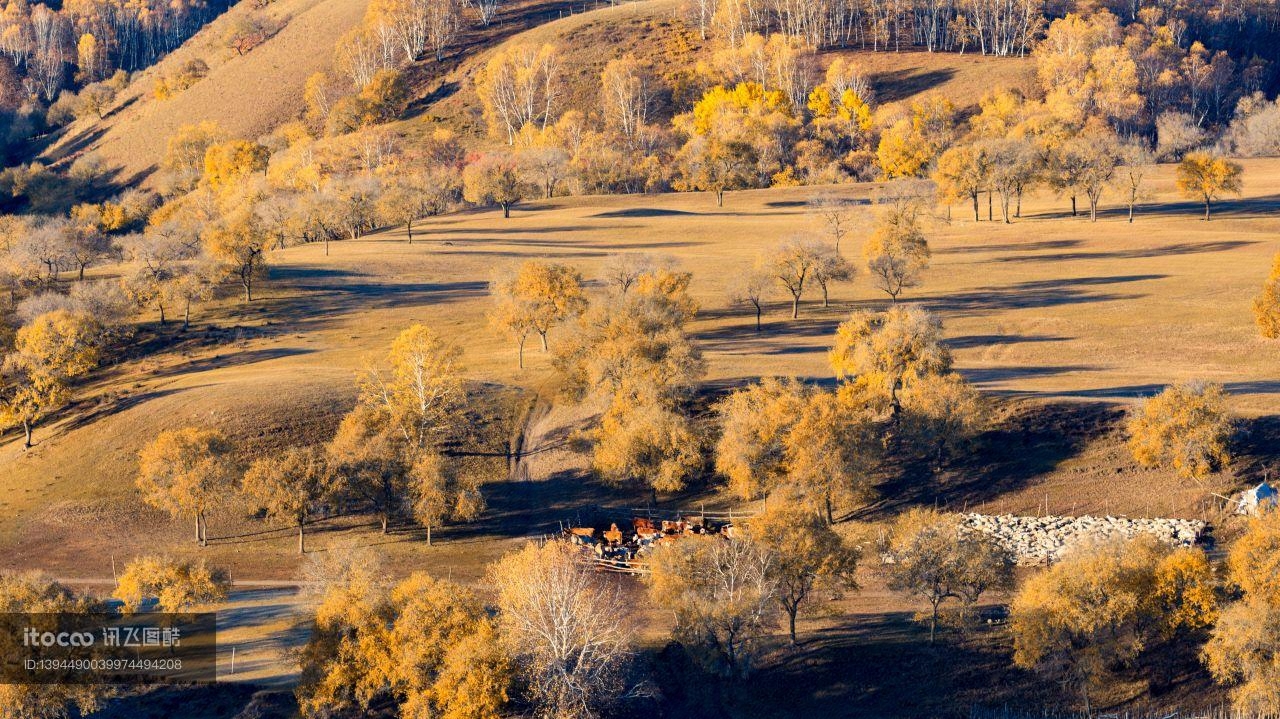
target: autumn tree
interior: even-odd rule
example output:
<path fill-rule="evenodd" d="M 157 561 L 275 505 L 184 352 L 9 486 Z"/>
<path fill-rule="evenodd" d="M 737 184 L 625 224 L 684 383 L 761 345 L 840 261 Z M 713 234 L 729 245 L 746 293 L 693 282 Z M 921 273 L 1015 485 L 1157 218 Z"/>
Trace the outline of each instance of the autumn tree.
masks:
<path fill-rule="evenodd" d="M 992 167 L 992 160 L 985 146 L 977 142 L 955 146 L 947 150 L 940 156 L 933 177 L 938 186 L 939 195 L 949 201 L 964 199 L 971 200 L 975 222 L 980 220 L 978 200 L 981 193 L 990 187 Z"/>
<path fill-rule="evenodd" d="M 186 427 L 162 432 L 139 453 L 139 466 L 136 484 L 146 503 L 167 512 L 172 516 L 188 515 L 194 518 L 196 526 L 196 539 L 202 546 L 207 542 L 206 513 L 225 500 L 233 481 L 233 469 L 230 443 L 217 431 Z"/>
<path fill-rule="evenodd" d="M 758 153 L 750 144 L 737 140 L 723 140 L 718 138 L 696 137 L 682 151 L 683 167 L 687 184 L 691 189 L 714 193 L 718 207 L 723 207 L 725 192 L 750 187 L 754 176 L 753 169 L 758 161 Z"/>
<path fill-rule="evenodd" d="M 893 304 L 904 290 L 919 284 L 921 274 L 928 266 L 931 253 L 926 239 L 915 214 L 894 209 L 887 212 L 880 220 L 875 229 L 863 246 L 863 258 L 876 286 L 890 296 Z"/>
<path fill-rule="evenodd" d="M 1260 333 L 1264 338 L 1271 339 L 1280 338 L 1280 253 L 1273 259 L 1273 266 L 1261 292 L 1254 298 L 1253 305 L 1254 316 Z"/>
<path fill-rule="evenodd" d="M 1222 610 L 1203 652 L 1204 661 L 1216 680 L 1231 687 L 1232 704 L 1241 713 L 1262 716 L 1280 710 L 1280 693 L 1277 689 L 1277 649 L 1280 636 L 1280 585 L 1277 561 L 1280 550 L 1280 512 L 1268 511 L 1250 519 L 1244 533 L 1231 544 L 1228 551 L 1226 567 L 1229 585 L 1243 596 Z"/>
<path fill-rule="evenodd" d="M 365 501 L 378 513 L 384 534 L 393 518 L 406 512 L 417 513 L 430 527 L 447 518 L 472 519 L 484 508 L 476 484 L 453 477 L 451 469 L 434 465 L 446 432 L 466 399 L 461 377 L 460 350 L 423 325 L 412 325 L 396 337 L 387 356 L 386 366 L 368 366 L 359 378 L 360 396 L 357 406 L 344 418 L 328 449 L 337 472 L 350 491 Z"/>
<path fill-rule="evenodd" d="M 388 589 L 379 570 L 359 553 L 350 553 L 327 575 L 315 611 L 313 632 L 300 653 L 301 675 L 297 696 L 305 713 L 314 714 L 356 709 L 368 711 L 370 707 L 391 702 L 402 716 L 495 719 L 503 715 L 512 682 L 510 661 L 497 635 L 497 627 L 473 592 L 454 582 L 437 579 L 424 572 L 415 572 Z"/>
<path fill-rule="evenodd" d="M 224 218 L 205 230 L 200 239 L 207 253 L 218 261 L 227 273 L 235 278 L 243 288 L 245 302 L 252 302 L 254 284 L 265 272 L 267 265 L 267 256 L 269 236 L 260 217 L 247 206 L 235 209 Z"/>
<path fill-rule="evenodd" d="M 850 233 L 858 217 L 856 206 L 852 201 L 832 195 L 821 195 L 813 198 L 808 203 L 809 211 L 821 224 L 833 241 L 833 249 L 836 255 L 840 255 L 840 244 L 843 238 Z"/>
<path fill-rule="evenodd" d="M 920 599 L 928 603 L 929 641 L 934 642 L 942 605 L 951 598 L 959 602 L 963 613 L 971 612 L 984 592 L 1011 588 L 1013 584 L 1013 557 L 988 535 L 965 528 L 957 515 L 943 514 L 933 510 L 912 509 L 896 518 L 886 535 L 884 551 L 892 560 L 883 566 L 889 588 Z"/>
<path fill-rule="evenodd" d="M 226 132 L 211 120 L 198 123 L 182 125 L 166 142 L 166 149 L 160 167 L 169 174 L 171 183 L 177 188 L 185 191 L 194 187 L 204 173 L 206 155 L 210 147 L 227 140 Z"/>
<path fill-rule="evenodd" d="M 1135 459 L 1145 466 L 1171 469 L 1184 478 L 1198 481 L 1218 470 L 1230 460 L 1229 443 L 1232 430 L 1232 420 L 1226 404 L 1226 395 L 1220 385 L 1200 382 L 1187 382 L 1170 386 L 1160 394 L 1145 400 L 1128 422 L 1129 446 Z"/>
<path fill-rule="evenodd" d="M 491 153 L 482 156 L 467 166 L 463 173 L 463 195 L 467 201 L 480 206 L 498 205 L 502 210 L 504 218 L 509 218 L 511 208 L 527 197 L 530 191 L 515 157 L 509 153 Z"/>
<path fill-rule="evenodd" d="M 941 342 L 941 323 L 936 317 L 920 307 L 894 305 L 881 315 L 858 311 L 837 328 L 835 343 L 829 354 L 829 361 L 838 378 L 864 386 L 874 393 L 887 397 L 895 415 L 902 409 L 900 393 L 926 376 L 947 374 L 952 364 L 951 354 Z"/>
<path fill-rule="evenodd" d="M 569 265 L 532 260 L 527 260 L 512 271 L 503 273 L 489 284 L 496 303 L 490 317 L 491 323 L 513 336 L 517 340 L 519 365 L 523 369 L 523 353 L 525 340 L 531 331 L 541 338 L 543 352 L 548 350 L 548 333 L 555 326 L 585 313 L 588 303 L 584 292 L 581 274 Z"/>
<path fill-rule="evenodd" d="M 18 330 L 14 337 L 14 351 L 0 360 L 0 427 L 22 427 L 25 437 L 24 448 L 31 448 L 34 426 L 51 411 L 65 403 L 69 395 L 71 382 L 86 374 L 96 366 L 100 355 L 99 326 L 87 313 L 58 309 L 37 316 L 32 322 Z"/>
<path fill-rule="evenodd" d="M 764 306 L 769 289 L 774 283 L 774 279 L 766 269 L 757 264 L 745 272 L 737 275 L 730 289 L 729 298 L 732 303 L 739 305 L 749 305 L 754 312 L 755 318 L 755 331 L 759 332 L 762 328 L 762 317 Z"/>
<path fill-rule="evenodd" d="M 370 367 L 363 374 L 360 382 L 362 403 L 386 415 L 390 424 L 404 441 L 415 448 L 428 448 L 436 446 L 453 413 L 465 403 L 461 374 L 460 349 L 422 324 L 415 324 L 402 331 L 393 342 L 387 356 L 388 368 Z"/>
<path fill-rule="evenodd" d="M 57 682 L 53 683 L 0 683 L 0 711 L 6 719 L 26 719 L 30 717 L 61 717 L 90 714 L 97 711 L 110 694 L 110 687 L 102 684 Z M 76 595 L 71 589 L 40 573 L 0 570 L 0 614 L 27 614 L 27 622 L 40 622 L 39 616 L 59 613 L 78 614 L 103 610 L 102 606 L 88 597 Z M 5 654 L 10 657 L 16 648 L 9 643 L 18 639 L 6 637 Z M 29 657 L 31 650 L 27 649 L 24 654 Z"/>
<path fill-rule="evenodd" d="M 640 278 L 655 271 L 664 264 L 653 257 L 645 254 L 644 253 L 612 253 L 606 260 L 601 271 L 601 278 L 609 287 L 611 292 L 619 296 L 624 297 Z"/>
<path fill-rule="evenodd" d="M 606 125 L 628 141 L 634 140 L 646 123 L 656 94 L 656 83 L 648 70 L 642 66 L 634 55 L 628 54 L 618 58 L 614 58 L 607 63 L 601 75 L 600 97 Z"/>
<path fill-rule="evenodd" d="M 777 560 L 773 569 L 777 584 L 777 600 L 788 617 L 788 627 L 792 645 L 797 642 L 796 621 L 799 613 L 810 605 L 820 592 L 835 598 L 844 591 L 858 588 L 855 575 L 860 552 L 850 545 L 826 523 L 809 511 L 779 496 L 776 501 L 772 499 L 763 512 L 749 520 L 747 528 L 751 539 L 765 547 Z"/>
<path fill-rule="evenodd" d="M 432 529 L 448 521 L 467 522 L 477 519 L 488 506 L 475 478 L 460 476 L 444 459 L 438 452 L 420 452 L 407 474 L 410 511 L 416 521 L 425 528 L 427 545 L 432 546 Z"/>
<path fill-rule="evenodd" d="M 238 139 L 210 145 L 206 150 L 203 162 L 203 179 L 216 191 L 223 190 L 243 181 L 248 175 L 265 172 L 270 153 L 267 148 L 256 143 Z"/>
<path fill-rule="evenodd" d="M 1201 631 L 1215 621 L 1217 610 L 1212 570 L 1202 551 L 1196 548 L 1175 548 L 1146 534 L 1131 538 L 1114 538 L 1078 547 L 1049 568 L 1027 579 L 1012 602 L 1010 623 L 1014 638 L 1014 661 L 1018 666 L 1041 671 L 1078 688 L 1087 713 L 1091 711 L 1090 692 L 1105 677 L 1110 666 L 1135 662 L 1149 646 L 1182 633 Z"/>
<path fill-rule="evenodd" d="M 1179 190 L 1185 197 L 1202 200 L 1205 208 L 1204 220 L 1210 220 L 1211 203 L 1225 194 L 1239 194 L 1242 190 L 1242 181 L 1243 169 L 1239 164 L 1207 152 L 1192 152 L 1186 154 L 1178 165 L 1176 173 L 1176 183 Z"/>
<path fill-rule="evenodd" d="M 697 312 L 697 303 L 689 294 L 690 273 L 657 268 L 640 276 L 626 295 L 592 305 L 556 354 L 554 364 L 564 377 L 566 390 L 575 398 L 595 397 L 608 400 L 625 387 L 651 387 L 659 399 L 672 405 L 688 397 L 705 370 L 705 363 L 685 328 Z"/>
<path fill-rule="evenodd" d="M 538 45 L 513 43 L 502 47 L 477 74 L 475 85 L 491 133 L 496 137 L 504 136 L 508 144 L 513 144 L 521 130 L 530 125 L 537 125 L 542 131 L 555 121 L 562 92 L 562 62 L 558 48 L 549 44 Z"/>
<path fill-rule="evenodd" d="M 901 396 L 904 432 L 923 448 L 928 448 L 935 462 L 940 465 L 945 458 L 956 453 L 962 445 L 984 429 L 990 415 L 990 408 L 980 392 L 956 372 L 924 373 L 906 386 Z"/>
<path fill-rule="evenodd" d="M 443 214 L 449 207 L 451 199 L 459 189 L 458 180 L 452 172 L 444 169 L 438 169 L 433 171 L 399 174 L 387 183 L 377 202 L 378 215 L 392 224 L 405 226 L 408 244 L 413 244 L 413 222 L 423 218 Z"/>
<path fill-rule="evenodd" d="M 684 328 L 698 308 L 688 293 L 690 274 L 657 267 L 638 277 L 626 295 L 616 295 L 590 309 L 553 362 L 564 378 L 566 390 L 578 400 L 590 398 L 606 406 L 600 425 L 584 435 L 594 441 L 593 466 L 608 481 L 644 480 L 654 492 L 679 490 L 701 464 L 700 444 L 682 407 L 704 370 L 704 363 Z"/>
<path fill-rule="evenodd" d="M 622 693 L 625 667 L 635 651 L 627 606 L 617 579 L 593 570 L 579 561 L 577 550 L 565 542 L 549 542 L 539 545 L 531 543 L 497 561 L 488 572 L 489 582 L 496 592 L 502 633 L 519 673 L 542 715 L 585 719 L 597 716 Z"/>
<path fill-rule="evenodd" d="M 1133 223 L 1136 205 L 1148 195 L 1145 180 L 1150 166 L 1154 161 L 1150 152 L 1144 145 L 1135 143 L 1122 146 L 1121 151 L 1122 162 L 1117 169 L 1115 184 L 1123 195 L 1128 211 L 1128 222 Z"/>
<path fill-rule="evenodd" d="M 197 605 L 208 604 L 224 599 L 230 587 L 229 577 L 225 571 L 208 567 L 203 560 L 185 561 L 160 556 L 148 555 L 131 560 L 117 578 L 114 596 L 122 602 L 124 611 L 131 613 L 140 611 L 148 600 L 155 600 L 156 606 L 161 612 L 175 613 L 189 611 Z"/>
<path fill-rule="evenodd" d="M 346 495 L 364 502 L 377 515 L 383 534 L 387 533 L 393 520 L 407 512 L 411 501 L 409 482 L 410 461 L 405 452 L 403 439 L 391 425 L 386 414 L 371 406 L 359 405 L 344 417 L 327 447 L 330 461 Z"/>
<path fill-rule="evenodd" d="M 786 458 L 786 436 L 801 413 L 810 391 L 795 379 L 764 378 L 760 381 L 730 394 L 718 403 L 715 408 L 722 430 L 716 448 L 715 469 L 728 479 L 730 492 L 743 499 L 754 499 L 764 496 L 784 481 L 787 473 Z"/>
<path fill-rule="evenodd" d="M 829 294 L 832 284 L 852 281 L 857 271 L 852 264 L 836 251 L 824 248 L 819 254 L 812 270 L 812 279 L 818 286 L 822 293 L 823 308 L 829 308 Z"/>
<path fill-rule="evenodd" d="M 318 448 L 291 448 L 281 453 L 263 457 L 255 461 L 244 474 L 241 490 L 272 519 L 287 521 L 296 526 L 298 533 L 298 553 L 305 553 L 305 525 L 327 501 L 332 498 L 336 490 L 334 478 L 325 453 Z"/>
<path fill-rule="evenodd" d="M 674 615 L 673 636 L 709 670 L 722 676 L 740 678 L 748 674 L 764 639 L 777 624 L 779 616 L 777 557 L 761 545 L 746 539 L 736 538 L 723 541 L 683 541 L 663 543 L 653 553 L 647 578 L 652 604 Z"/>
<path fill-rule="evenodd" d="M 1096 221 L 1098 203 L 1103 192 L 1112 184 L 1119 165 L 1122 159 L 1119 141 L 1112 132 L 1088 132 L 1078 140 L 1084 145 L 1080 150 L 1082 162 L 1074 182 L 1085 195 L 1090 204 L 1090 221 Z"/>
<path fill-rule="evenodd" d="M 798 318 L 799 306 L 807 283 L 813 281 L 819 265 L 823 262 L 823 253 L 821 248 L 814 243 L 796 238 L 785 242 L 760 259 L 759 266 L 768 270 L 792 297 L 792 319 Z M 828 271 L 838 268 L 834 262 L 824 269 Z"/>
<path fill-rule="evenodd" d="M 589 434 L 595 441 L 592 457 L 593 468 L 609 483 L 618 484 L 636 481 L 646 482 L 655 492 L 672 492 L 681 490 L 702 464 L 701 444 L 688 419 L 649 388 L 628 382 L 614 394 L 596 429 Z"/>

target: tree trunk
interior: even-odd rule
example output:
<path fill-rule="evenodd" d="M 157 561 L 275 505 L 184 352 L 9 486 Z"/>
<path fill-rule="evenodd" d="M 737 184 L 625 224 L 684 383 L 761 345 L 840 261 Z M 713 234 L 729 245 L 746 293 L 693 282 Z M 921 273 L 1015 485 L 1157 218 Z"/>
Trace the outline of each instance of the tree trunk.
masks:
<path fill-rule="evenodd" d="M 1130 202 L 1128 209 L 1128 221 L 1131 225 L 1134 220 L 1134 203 Z"/>
<path fill-rule="evenodd" d="M 543 352 L 548 352 L 548 345 L 547 332 L 539 332 Z"/>
<path fill-rule="evenodd" d="M 158 305 L 159 313 L 159 321 L 162 326 L 166 324 L 166 317 L 165 308 L 163 304 Z"/>
<path fill-rule="evenodd" d="M 426 532 L 426 539 L 428 547 L 432 546 L 432 528 L 430 523 L 425 524 Z"/>
<path fill-rule="evenodd" d="M 1205 206 L 1204 221 L 1210 221 L 1210 200 L 1206 198 L 1205 202 Z"/>
<path fill-rule="evenodd" d="M 203 545 L 202 533 L 201 524 L 200 514 L 197 512 L 195 515 L 195 537 L 198 543 L 199 544 Z"/>
<path fill-rule="evenodd" d="M 299 554 L 305 554 L 305 543 L 304 530 L 305 520 L 300 519 L 298 523 L 298 550 Z"/>
<path fill-rule="evenodd" d="M 330 240 L 326 234 L 324 241 L 324 254 L 326 257 L 329 256 L 330 250 Z"/>
<path fill-rule="evenodd" d="M 186 332 L 189 328 L 190 320 L 190 313 L 191 303 L 189 299 L 185 304 L 184 311 L 184 315 L 183 322 L 182 331 Z"/>
<path fill-rule="evenodd" d="M 510 218 L 510 203 L 500 203 L 503 211 L 503 216 L 505 220 Z"/>
<path fill-rule="evenodd" d="M 1022 190 L 1020 189 L 1016 194 L 1016 201 L 1015 218 L 1021 218 L 1021 210 Z"/>
<path fill-rule="evenodd" d="M 1097 201 L 1090 199 L 1090 222 L 1096 222 L 1096 213 Z"/>
<path fill-rule="evenodd" d="M 793 297 L 793 303 L 792 307 L 793 311 L 792 318 L 797 320 L 798 316 L 798 305 L 800 297 L 797 293 Z"/>
<path fill-rule="evenodd" d="M 24 449 L 29 449 L 33 446 L 32 439 L 33 428 L 31 422 L 28 420 L 24 419 L 22 423 L 25 436 Z"/>
<path fill-rule="evenodd" d="M 988 199 L 988 222 L 993 221 L 993 192 L 990 190 L 987 191 Z"/>
<path fill-rule="evenodd" d="M 793 646 L 797 644 L 796 619 L 798 611 L 798 607 L 788 607 L 789 628 L 790 642 Z"/>
<path fill-rule="evenodd" d="M 413 240 L 412 219 L 405 223 L 408 237 L 408 244 L 413 245 Z"/>
<path fill-rule="evenodd" d="M 932 602 L 932 609 L 930 625 L 929 643 L 932 645 L 935 640 L 939 611 L 939 606 L 937 602 Z"/>
<path fill-rule="evenodd" d="M 522 336 L 518 342 L 518 366 L 520 369 L 524 369 L 523 357 L 524 347 L 526 339 Z"/>
<path fill-rule="evenodd" d="M 972 194 L 973 207 L 975 222 L 980 221 L 978 195 L 976 192 Z"/>
<path fill-rule="evenodd" d="M 1073 217 L 1077 216 L 1077 199 L 1074 193 L 1071 197 L 1072 211 L 1072 215 Z"/>
<path fill-rule="evenodd" d="M 385 535 L 388 534 L 389 522 L 389 517 L 388 513 L 384 512 L 381 516 L 381 533 Z"/>
<path fill-rule="evenodd" d="M 762 310 L 760 304 L 755 304 L 756 324 L 756 332 L 760 332 L 762 328 Z"/>
<path fill-rule="evenodd" d="M 724 198 L 725 192 L 722 190 L 715 190 L 716 194 L 717 204 L 718 207 L 723 207 L 724 202 Z"/>
<path fill-rule="evenodd" d="M 825 309 L 829 307 L 828 289 L 824 284 L 823 288 L 823 308 Z"/>
<path fill-rule="evenodd" d="M 83 264 L 79 265 L 78 279 L 82 282 L 84 279 L 84 275 L 86 266 Z"/>

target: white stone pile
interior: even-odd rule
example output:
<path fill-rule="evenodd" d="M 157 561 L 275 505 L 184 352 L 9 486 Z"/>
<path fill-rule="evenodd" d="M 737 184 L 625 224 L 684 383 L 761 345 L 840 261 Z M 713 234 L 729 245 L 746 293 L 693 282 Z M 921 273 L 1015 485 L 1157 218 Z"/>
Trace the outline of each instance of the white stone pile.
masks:
<path fill-rule="evenodd" d="M 1194 544 L 1205 528 L 1205 523 L 1198 520 L 1162 518 L 1094 517 L 991 515 L 970 513 L 962 515 L 966 527 L 989 534 L 1014 555 L 1019 564 L 1038 564 L 1054 561 L 1074 545 L 1082 541 L 1101 539 L 1116 535 L 1131 537 L 1141 533 L 1149 533 L 1162 540 L 1178 546 L 1188 546 Z"/>

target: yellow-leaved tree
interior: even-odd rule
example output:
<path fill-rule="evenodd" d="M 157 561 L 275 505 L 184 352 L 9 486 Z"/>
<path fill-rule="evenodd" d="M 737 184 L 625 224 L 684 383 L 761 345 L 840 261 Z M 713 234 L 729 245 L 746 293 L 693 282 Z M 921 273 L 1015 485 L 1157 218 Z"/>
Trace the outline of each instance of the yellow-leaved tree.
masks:
<path fill-rule="evenodd" d="M 1160 641 L 1173 641 L 1211 626 L 1218 615 L 1212 570 L 1202 551 L 1196 548 L 1176 548 L 1145 533 L 1132 538 L 1114 538 L 1077 547 L 1055 565 L 1031 577 L 1023 585 L 1011 605 L 1011 627 L 1014 637 L 1014 661 L 1018 666 L 1038 670 L 1072 685 L 1080 692 L 1086 712 L 1091 711 L 1090 694 L 1114 665 L 1134 662 Z"/>
<path fill-rule="evenodd" d="M 15 334 L 14 351 L 0 361 L 0 427 L 20 426 L 24 429 L 26 449 L 31 447 L 33 429 L 36 423 L 67 400 L 70 382 L 86 374 L 97 365 L 100 352 L 100 328 L 91 316 L 83 312 L 60 309 L 39 315 Z"/>
<path fill-rule="evenodd" d="M 271 518 L 288 522 L 298 528 L 298 553 L 305 553 L 305 526 L 308 520 L 333 497 L 337 489 L 335 478 L 326 453 L 318 448 L 309 447 L 303 448 L 296 447 L 255 460 L 243 476 L 241 490 Z"/>
<path fill-rule="evenodd" d="M 1203 651 L 1205 664 L 1220 683 L 1230 685 L 1234 708 L 1244 715 L 1265 716 L 1280 712 L 1280 513 L 1273 509 L 1251 519 L 1247 529 L 1230 547 L 1226 564 L 1228 582 L 1244 596 L 1223 610 Z"/>
<path fill-rule="evenodd" d="M 529 333 L 537 333 L 541 340 L 544 353 L 548 348 L 547 334 L 555 326 L 586 312 L 588 302 L 584 292 L 581 273 L 569 265 L 533 260 L 527 260 L 514 269 L 501 274 L 489 284 L 496 305 L 490 315 L 491 323 L 514 337 L 518 346 L 518 365 L 523 369 L 524 345 Z"/>
<path fill-rule="evenodd" d="M 1264 283 L 1262 291 L 1254 298 L 1253 307 L 1256 322 L 1263 337 L 1270 339 L 1280 338 L 1280 253 L 1274 260 L 1270 274 Z"/>
<path fill-rule="evenodd" d="M 929 642 L 934 642 L 943 604 L 953 598 L 960 603 L 962 617 L 966 617 L 984 593 L 991 590 L 1009 589 L 1013 584 L 1013 557 L 989 535 L 964 528 L 959 516 L 928 509 L 912 509 L 897 517 L 885 535 L 882 550 L 892 561 L 882 566 L 889 588 L 923 600 L 929 605 L 929 611 L 922 614 L 929 624 Z"/>
<path fill-rule="evenodd" d="M 786 496 L 771 497 L 764 511 L 748 521 L 747 527 L 750 538 L 765 547 L 777 559 L 773 570 L 777 583 L 776 598 L 787 616 L 791 644 L 797 642 L 796 619 L 820 594 L 832 599 L 838 598 L 845 591 L 857 588 L 856 572 L 859 553 L 856 547 L 850 545 L 825 522 L 801 502 L 792 501 Z"/>
<path fill-rule="evenodd" d="M 1176 170 L 1176 183 L 1178 188 L 1185 197 L 1202 200 L 1204 207 L 1204 217 L 1206 221 L 1210 219 L 1211 203 L 1225 194 L 1239 194 L 1242 190 L 1243 166 L 1225 158 L 1206 152 L 1189 152 L 1183 158 Z"/>
<path fill-rule="evenodd" d="M 0 717 L 18 719 L 72 716 L 74 709 L 80 716 L 86 716 L 98 710 L 111 691 L 108 684 L 60 683 L 0 683 Z M 86 597 L 78 596 L 65 586 L 42 574 L 34 572 L 14 572 L 0 570 L 0 613 L 33 615 L 26 619 L 35 625 L 49 621 L 39 616 L 57 613 L 83 613 L 104 610 L 100 605 Z M 4 637 L 0 650 L 7 657 L 32 656 L 34 650 L 12 645 L 19 640 L 16 633 Z M 48 629 L 53 631 L 57 627 L 50 623 Z"/>
<path fill-rule="evenodd" d="M 1229 442 L 1232 430 L 1232 422 L 1223 388 L 1217 384 L 1193 381 L 1173 385 L 1142 403 L 1128 423 L 1129 445 L 1135 459 L 1145 466 L 1172 469 L 1181 477 L 1199 481 L 1218 470 L 1230 460 Z"/>
<path fill-rule="evenodd" d="M 114 597 L 122 601 L 124 612 L 139 612 L 149 600 L 154 600 L 158 611 L 172 613 L 190 611 L 193 607 L 218 601 L 225 598 L 230 587 L 229 575 L 223 570 L 208 567 L 203 560 L 187 561 L 157 556 L 143 556 L 130 561 L 118 578 Z"/>
<path fill-rule="evenodd" d="M 863 258 L 876 286 L 890 296 L 894 304 L 903 290 L 920 284 L 920 274 L 928 267 L 931 252 L 914 210 L 895 208 L 885 213 L 880 219 L 875 229 L 863 245 Z"/>
<path fill-rule="evenodd" d="M 362 551 L 341 551 L 335 559 L 311 569 L 322 576 L 323 585 L 315 615 L 313 632 L 300 654 L 302 674 L 297 691 L 302 710 L 309 715 L 356 709 L 368 710 L 373 704 L 390 701 L 398 708 L 399 716 L 492 719 L 503 716 L 511 683 L 511 663 L 497 634 L 496 625 L 474 593 L 459 584 L 436 579 L 424 572 L 415 572 L 388 590 L 377 562 Z"/>
<path fill-rule="evenodd" d="M 894 305 L 882 314 L 857 312 L 837 328 L 835 343 L 829 354 L 829 361 L 838 379 L 858 384 L 877 395 L 887 398 L 895 417 L 901 409 L 901 394 L 905 388 L 927 376 L 948 374 L 952 361 L 951 354 L 942 343 L 942 326 L 940 320 L 923 308 L 912 305 Z"/>
<path fill-rule="evenodd" d="M 203 546 L 207 541 L 206 515 L 209 510 L 224 501 L 232 488 L 234 468 L 231 458 L 231 444 L 220 432 L 192 427 L 163 431 L 139 453 L 139 467 L 136 482 L 145 502 L 176 517 L 186 515 L 195 518 L 196 540 Z"/>

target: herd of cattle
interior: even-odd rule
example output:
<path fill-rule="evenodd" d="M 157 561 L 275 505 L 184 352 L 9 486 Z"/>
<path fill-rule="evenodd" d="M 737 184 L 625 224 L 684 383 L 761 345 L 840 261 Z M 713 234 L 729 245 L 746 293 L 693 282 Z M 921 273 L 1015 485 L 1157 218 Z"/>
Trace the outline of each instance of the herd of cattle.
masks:
<path fill-rule="evenodd" d="M 642 559 L 661 543 L 688 537 L 734 537 L 736 530 L 732 522 L 719 522 L 700 515 L 685 518 L 680 516 L 673 520 L 663 520 L 639 516 L 631 518 L 629 529 L 624 529 L 616 522 L 610 522 L 608 530 L 597 527 L 567 527 L 562 534 L 566 540 L 581 548 L 585 557 L 593 561 L 599 568 L 633 573 L 644 572 Z"/>

